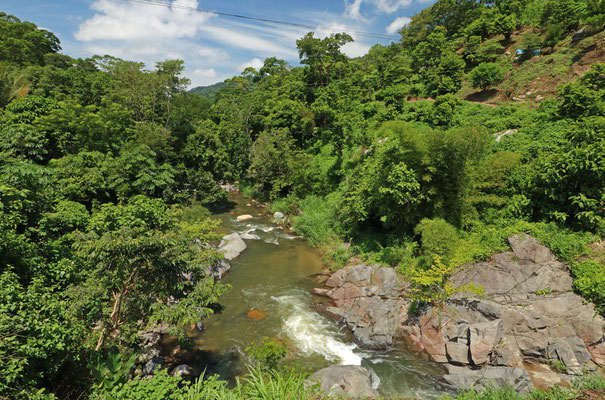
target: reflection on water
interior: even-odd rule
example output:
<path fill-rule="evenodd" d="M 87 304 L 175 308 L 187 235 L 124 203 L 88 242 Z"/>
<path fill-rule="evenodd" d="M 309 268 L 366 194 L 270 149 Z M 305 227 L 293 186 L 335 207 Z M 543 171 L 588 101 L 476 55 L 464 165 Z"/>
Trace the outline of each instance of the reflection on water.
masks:
<path fill-rule="evenodd" d="M 222 313 L 210 316 L 204 323 L 205 330 L 195 336 L 195 343 L 199 353 L 213 355 L 199 360 L 198 368 L 208 368 L 207 373 L 218 373 L 224 378 L 229 379 L 244 373 L 245 349 L 254 342 L 266 337 L 280 337 L 287 340 L 296 362 L 302 367 L 316 370 L 334 364 L 363 365 L 375 375 L 375 384 L 381 383 L 379 389 L 385 395 L 402 395 L 423 398 L 435 397 L 438 389 L 435 368 L 402 349 L 396 349 L 386 352 L 361 351 L 334 322 L 328 320 L 314 311 L 311 290 L 318 284 L 311 278 L 324 270 L 318 253 L 295 235 L 276 226 L 262 207 L 246 204 L 250 201 L 237 193 L 230 193 L 231 209 L 214 215 L 222 222 L 221 232 L 227 234 L 233 232 L 255 234 L 260 240 L 245 240 L 248 248 L 231 263 L 232 267 L 224 282 L 232 285 L 232 290 L 220 298 L 224 309 Z M 237 222 L 236 216 L 248 213 L 255 217 L 253 221 Z M 249 310 L 258 310 L 267 316 L 257 320 L 248 316 Z"/>

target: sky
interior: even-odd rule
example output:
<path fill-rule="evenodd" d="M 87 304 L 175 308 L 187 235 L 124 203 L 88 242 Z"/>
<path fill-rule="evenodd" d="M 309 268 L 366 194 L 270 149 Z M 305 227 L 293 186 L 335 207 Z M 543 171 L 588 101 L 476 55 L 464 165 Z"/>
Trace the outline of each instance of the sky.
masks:
<path fill-rule="evenodd" d="M 432 4 L 434 0 L 260 0 L 19 0 L 0 0 L 0 10 L 51 31 L 60 38 L 63 53 L 76 58 L 107 54 L 127 60 L 144 62 L 149 69 L 153 69 L 156 61 L 171 59 L 185 60 L 185 74 L 192 82 L 192 87 L 209 85 L 240 74 L 247 67 L 259 68 L 267 57 L 277 57 L 298 66 L 296 41 L 311 29 L 302 28 L 228 17 L 193 11 L 201 9 L 335 29 L 398 36 L 397 32 L 413 14 Z M 392 39 L 373 38 L 350 33 L 355 40 L 342 49 L 350 57 L 363 56 L 375 43 L 388 44 Z M 331 32 L 315 29 L 316 36 L 323 37 Z M 144 4 L 148 1 L 165 4 Z"/>

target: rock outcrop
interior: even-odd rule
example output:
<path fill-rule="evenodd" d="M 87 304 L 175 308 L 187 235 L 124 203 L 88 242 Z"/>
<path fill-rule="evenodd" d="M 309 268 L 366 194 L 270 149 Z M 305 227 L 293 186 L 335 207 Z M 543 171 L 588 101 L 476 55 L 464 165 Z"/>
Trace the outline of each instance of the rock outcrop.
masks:
<path fill-rule="evenodd" d="M 373 386 L 372 376 L 369 371 L 360 366 L 346 365 L 333 365 L 317 372 L 310 377 L 308 381 L 311 384 L 320 384 L 322 392 L 328 395 L 346 396 L 350 398 L 361 399 L 378 397 L 378 393 Z"/>
<path fill-rule="evenodd" d="M 354 267 L 340 270 L 334 273 L 324 284 L 330 289 L 315 289 L 314 293 L 328 297 L 334 302 L 332 306 L 321 304 L 316 305 L 318 311 L 338 320 L 352 332 L 355 340 L 361 347 L 376 350 L 383 350 L 391 346 L 398 329 L 399 315 L 407 310 L 407 300 L 403 298 L 396 272 L 391 268 L 378 266 L 359 265 Z"/>
<path fill-rule="evenodd" d="M 360 346 L 371 349 L 383 349 L 391 346 L 394 340 L 400 339 L 431 361 L 442 364 L 446 369 L 445 382 L 456 388 L 481 387 L 489 383 L 497 386 L 511 382 L 518 391 L 528 391 L 532 385 L 539 387 L 569 383 L 573 377 L 605 365 L 605 320 L 595 313 L 594 307 L 572 292 L 572 279 L 566 266 L 555 258 L 549 249 L 530 236 L 521 235 L 509 238 L 512 251 L 496 254 L 489 261 L 463 266 L 450 280 L 453 285 L 460 287 L 470 282 L 483 287 L 486 293 L 480 297 L 467 297 L 463 294 L 455 295 L 443 308 L 425 307 L 416 315 L 409 313 L 406 286 L 399 283 L 394 269 L 360 265 L 337 271 L 326 282 L 327 289 L 316 289 L 315 293 L 332 299 L 332 305 L 318 305 L 318 310 L 340 321 L 349 328 Z"/>

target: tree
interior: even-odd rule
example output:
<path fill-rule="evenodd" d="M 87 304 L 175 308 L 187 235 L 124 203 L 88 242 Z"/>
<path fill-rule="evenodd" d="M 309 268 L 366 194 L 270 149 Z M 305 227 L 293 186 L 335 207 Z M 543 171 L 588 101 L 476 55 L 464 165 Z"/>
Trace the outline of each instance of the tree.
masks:
<path fill-rule="evenodd" d="M 495 63 L 481 63 L 475 68 L 471 72 L 470 77 L 472 84 L 473 88 L 480 88 L 484 91 L 491 86 L 501 81 L 504 75 L 504 70 L 499 64 Z"/>
<path fill-rule="evenodd" d="M 25 96 L 29 92 L 31 84 L 27 81 L 26 76 L 23 72 L 19 72 L 12 70 L 6 65 L 0 65 L 0 108 L 2 108 L 14 99 L 19 99 Z"/>
<path fill-rule="evenodd" d="M 77 318 L 99 326 L 100 330 L 90 332 L 90 336 L 96 338 L 95 350 L 103 348 L 109 339 L 119 343 L 140 329 L 138 320 L 147 325 L 159 321 L 171 324 L 173 332 L 180 331 L 181 327 L 197 322 L 212 312 L 210 305 L 218 301 L 218 297 L 225 291 L 225 287 L 215 283 L 203 270 L 219 260 L 217 252 L 199 245 L 217 237 L 211 231 L 217 225 L 207 220 L 187 222 L 179 219 L 179 209 L 169 209 L 160 199 L 150 199 L 143 196 L 134 196 L 124 205 L 103 204 L 91 217 L 87 231 L 74 233 L 74 248 L 86 267 L 81 282 L 71 288 L 70 292 L 74 302 L 73 310 Z"/>
<path fill-rule="evenodd" d="M 304 170 L 304 166 L 299 164 L 307 162 L 307 157 L 295 147 L 294 141 L 287 131 L 264 132 L 260 135 L 252 147 L 251 152 L 251 164 L 249 170 L 249 176 L 255 180 L 255 188 L 260 195 L 272 199 L 286 195 L 291 191 L 294 185 L 294 174 L 299 170 Z"/>
<path fill-rule="evenodd" d="M 14 16 L 0 12 L 0 61 L 7 61 L 18 64 L 38 64 L 40 65 L 44 63 L 44 56 L 48 53 L 56 53 L 61 49 L 59 39 L 53 34 L 46 30 L 38 28 L 35 24 L 28 22 L 22 22 Z"/>
<path fill-rule="evenodd" d="M 337 33 L 323 39 L 315 38 L 313 32 L 310 32 L 296 42 L 301 63 L 310 66 L 318 75 L 319 85 L 328 85 L 330 82 L 331 71 L 336 63 L 346 61 L 348 58 L 341 51 L 341 47 L 348 43 L 353 41 L 352 37 L 345 33 Z"/>

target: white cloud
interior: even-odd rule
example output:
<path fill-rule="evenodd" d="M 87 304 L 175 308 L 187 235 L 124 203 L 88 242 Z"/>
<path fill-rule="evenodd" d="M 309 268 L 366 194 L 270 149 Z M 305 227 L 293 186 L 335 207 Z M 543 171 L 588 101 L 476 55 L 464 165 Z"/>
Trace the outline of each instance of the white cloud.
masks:
<path fill-rule="evenodd" d="M 406 7 L 412 4 L 413 0 L 370 0 L 378 9 L 380 11 L 386 13 L 391 13 L 395 12 L 401 8 Z"/>
<path fill-rule="evenodd" d="M 239 66 L 239 71 L 244 71 L 246 68 L 251 67 L 258 71 L 264 65 L 264 61 L 259 58 L 254 58 Z"/>
<path fill-rule="evenodd" d="M 392 34 L 393 34 L 399 31 L 402 27 L 406 25 L 410 22 L 410 18 L 406 17 L 398 17 L 389 24 L 386 29 L 387 33 Z"/>
<path fill-rule="evenodd" d="M 221 82 L 233 76 L 233 73 L 222 73 L 213 68 L 198 68 L 187 74 L 192 82 L 191 87 L 208 86 L 216 83 Z"/>
<path fill-rule="evenodd" d="M 75 34 L 76 39 L 83 41 L 104 40 L 164 40 L 177 38 L 192 37 L 197 33 L 199 27 L 211 18 L 208 14 L 197 13 L 183 8 L 168 7 L 138 3 L 123 3 L 112 0 L 97 0 L 90 7 L 97 12 L 93 17 L 80 24 L 79 29 Z M 173 0 L 172 5 L 180 7 L 198 8 L 198 0 Z"/>
<path fill-rule="evenodd" d="M 345 16 L 358 20 L 365 20 L 361 12 L 362 5 L 365 3 L 371 5 L 381 13 L 392 14 L 400 9 L 411 5 L 415 0 L 354 0 L 351 2 L 345 0 Z M 432 0 L 416 0 L 420 2 L 425 3 Z"/>
<path fill-rule="evenodd" d="M 227 52 L 221 49 L 201 46 L 196 49 L 197 54 L 205 58 L 209 59 L 213 61 L 222 61 L 227 60 L 231 57 Z"/>
<path fill-rule="evenodd" d="M 342 47 L 342 51 L 349 57 L 354 58 L 360 57 L 366 54 L 370 50 L 371 46 L 363 44 L 359 42 L 353 42 L 347 44 Z"/>
<path fill-rule="evenodd" d="M 363 18 L 361 14 L 361 6 L 364 0 L 353 0 L 353 2 L 349 3 L 349 1 L 345 0 L 345 16 L 346 16 L 353 19 L 359 20 L 363 20 Z"/>

